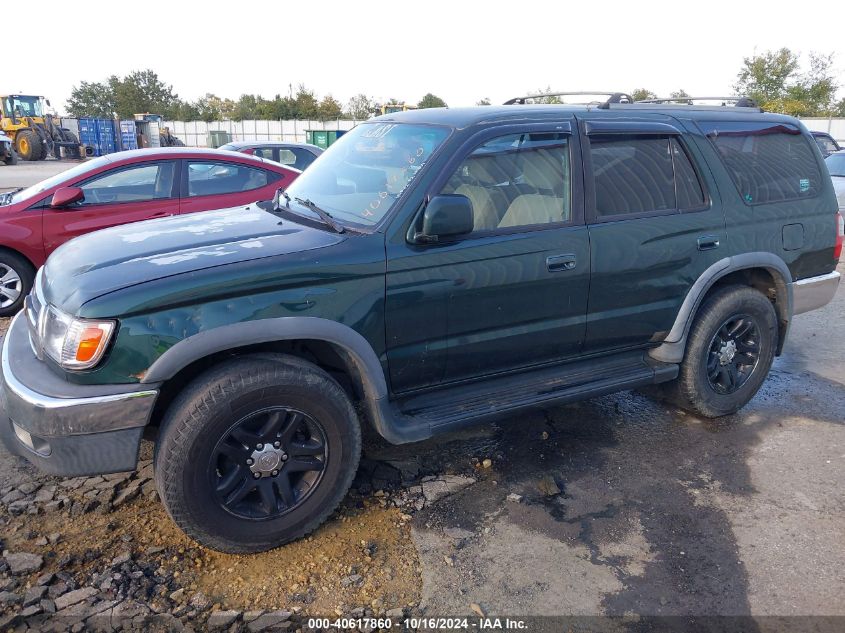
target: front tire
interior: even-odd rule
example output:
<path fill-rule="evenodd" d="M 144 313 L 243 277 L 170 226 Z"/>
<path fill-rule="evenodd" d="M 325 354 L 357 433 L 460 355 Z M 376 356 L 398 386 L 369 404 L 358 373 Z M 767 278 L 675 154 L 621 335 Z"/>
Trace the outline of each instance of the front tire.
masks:
<path fill-rule="evenodd" d="M 296 357 L 276 355 L 242 357 L 211 368 L 188 385 L 167 410 L 156 448 L 155 471 L 157 487 L 169 515 L 191 538 L 206 546 L 229 553 L 250 553 L 268 550 L 308 534 L 324 522 L 346 494 L 357 469 L 361 448 L 361 431 L 352 403 L 339 385 L 321 369 Z"/>
<path fill-rule="evenodd" d="M 35 131 L 29 130 L 24 130 L 17 133 L 16 138 L 17 153 L 22 160 L 29 161 L 39 161 L 42 157 L 42 146 L 41 139 Z"/>
<path fill-rule="evenodd" d="M 709 418 L 718 417 L 735 413 L 752 399 L 765 380 L 772 364 L 778 337 L 778 321 L 772 302 L 757 290 L 744 286 L 729 286 L 717 290 L 704 301 L 691 328 L 684 357 L 678 378 L 665 386 L 670 398 L 682 407 Z"/>
<path fill-rule="evenodd" d="M 4 159 L 4 163 L 10 166 L 18 164 L 18 157 L 17 153 L 13 147 L 9 147 L 9 155 Z"/>
<path fill-rule="evenodd" d="M 26 296 L 31 291 L 34 280 L 35 272 L 31 264 L 23 256 L 8 250 L 0 249 L 0 317 L 12 316 L 18 312 L 22 306 Z"/>

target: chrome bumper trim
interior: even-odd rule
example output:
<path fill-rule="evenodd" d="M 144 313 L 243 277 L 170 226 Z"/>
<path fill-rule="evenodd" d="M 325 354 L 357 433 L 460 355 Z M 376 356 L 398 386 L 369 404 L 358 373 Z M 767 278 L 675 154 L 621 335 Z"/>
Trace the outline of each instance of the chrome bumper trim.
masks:
<path fill-rule="evenodd" d="M 158 391 L 150 390 L 78 398 L 68 397 L 58 398 L 38 393 L 19 381 L 15 376 L 11 368 L 9 348 L 10 335 L 16 331 L 14 324 L 24 313 L 15 316 L 3 341 L 0 368 L 0 403 L 4 406 L 7 416 L 17 425 L 34 435 L 46 438 L 120 430 L 145 426 L 149 421 Z M 44 371 L 50 371 L 45 365 Z"/>
<path fill-rule="evenodd" d="M 832 300 L 837 290 L 840 280 L 840 272 L 834 271 L 824 275 L 802 279 L 793 283 L 793 314 L 801 314 L 824 306 Z"/>

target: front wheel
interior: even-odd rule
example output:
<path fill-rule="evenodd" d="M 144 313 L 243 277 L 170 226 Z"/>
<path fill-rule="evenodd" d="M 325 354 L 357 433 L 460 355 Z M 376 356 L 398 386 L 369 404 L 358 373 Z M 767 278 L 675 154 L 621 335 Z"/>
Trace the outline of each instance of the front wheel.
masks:
<path fill-rule="evenodd" d="M 718 290 L 706 299 L 699 310 L 691 329 L 683 362 L 677 380 L 665 386 L 674 400 L 682 407 L 707 417 L 718 417 L 734 413 L 750 401 L 757 392 L 766 378 L 773 361 L 778 335 L 778 321 L 772 302 L 756 289 L 743 286 L 729 286 Z"/>
<path fill-rule="evenodd" d="M 307 534 L 323 523 L 344 497 L 356 472 L 361 450 L 360 428 L 352 403 L 337 382 L 317 366 L 289 355 L 243 357 L 215 367 L 195 379 L 169 407 L 156 448 L 155 471 L 159 493 L 170 516 L 189 536 L 205 546 L 229 553 L 250 553 L 271 549 Z"/>
<path fill-rule="evenodd" d="M 35 271 L 29 262 L 19 254 L 0 248 L 0 317 L 12 316 L 18 312 L 22 306 L 26 296 L 30 291 L 34 281 Z"/>

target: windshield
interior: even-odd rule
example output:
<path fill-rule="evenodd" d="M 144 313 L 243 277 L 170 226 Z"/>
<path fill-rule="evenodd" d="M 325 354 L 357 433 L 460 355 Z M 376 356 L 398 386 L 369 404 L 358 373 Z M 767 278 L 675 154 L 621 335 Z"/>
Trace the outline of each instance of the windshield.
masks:
<path fill-rule="evenodd" d="M 287 190 L 291 199 L 298 198 L 310 200 L 340 220 L 371 226 L 377 224 L 391 209 L 395 201 L 413 179 L 434 151 L 450 133 L 446 127 L 375 122 L 360 124 L 342 136 L 323 153 Z"/>
<path fill-rule="evenodd" d="M 845 154 L 833 154 L 824 159 L 831 176 L 845 177 Z"/>
<path fill-rule="evenodd" d="M 84 162 L 39 182 L 14 194 L 11 199 L 11 203 L 15 203 L 35 196 L 53 187 L 66 182 L 72 181 L 110 162 L 109 157 L 101 157 L 96 159 Z"/>
<path fill-rule="evenodd" d="M 34 96 L 9 96 L 4 98 L 4 109 L 8 116 L 23 117 L 42 117 L 43 114 L 40 97 Z"/>

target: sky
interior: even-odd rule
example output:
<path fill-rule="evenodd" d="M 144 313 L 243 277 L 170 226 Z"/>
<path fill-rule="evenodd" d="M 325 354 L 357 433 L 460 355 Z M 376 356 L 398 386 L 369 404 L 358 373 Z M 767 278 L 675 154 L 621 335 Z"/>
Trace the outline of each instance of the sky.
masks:
<path fill-rule="evenodd" d="M 574 3 L 530 0 L 511 1 L 403 0 L 376 3 L 271 1 L 233 2 L 146 1 L 126 9 L 112 2 L 88 0 L 76 14 L 77 36 L 41 36 L 34 47 L 27 29 L 7 29 L 3 36 L 5 51 L 27 51 L 21 64 L 6 54 L 0 64 L 0 93 L 44 94 L 61 115 L 74 85 L 150 67 L 184 99 L 193 100 L 209 92 L 234 99 L 246 92 L 270 97 L 303 83 L 320 96 L 331 94 L 343 103 L 360 92 L 381 101 L 392 97 L 415 104 L 428 91 L 454 106 L 473 105 L 485 96 L 496 103 L 540 89 L 626 91 L 644 87 L 662 96 L 681 88 L 696 96 L 729 96 L 744 57 L 785 46 L 799 52 L 834 53 L 839 84 L 845 85 L 845 2 L 835 0 L 815 5 L 814 26 L 801 23 L 801 7 L 776 0 L 750 2 L 713 0 L 704 3 L 597 0 Z M 39 4 L 39 13 L 64 14 L 72 3 L 48 0 Z"/>

